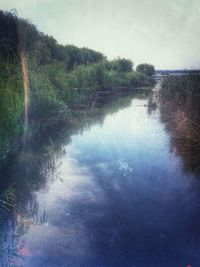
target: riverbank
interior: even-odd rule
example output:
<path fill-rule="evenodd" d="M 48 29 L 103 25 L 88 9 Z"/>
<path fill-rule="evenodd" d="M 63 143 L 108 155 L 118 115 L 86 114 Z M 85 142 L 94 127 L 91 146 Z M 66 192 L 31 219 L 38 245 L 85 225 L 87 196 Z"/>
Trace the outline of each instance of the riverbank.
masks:
<path fill-rule="evenodd" d="M 42 33 L 29 21 L 22 19 L 11 13 L 7 12 L 0 12 L 0 19 L 1 25 L 4 29 L 0 38 L 0 122 L 1 126 L 0 131 L 0 161 L 5 159 L 13 148 L 18 145 L 20 139 L 29 139 L 42 129 L 46 128 L 51 123 L 55 124 L 61 120 L 71 120 L 77 113 L 77 117 L 85 109 L 92 109 L 96 104 L 101 105 L 108 99 L 110 95 L 123 95 L 139 86 L 150 86 L 154 84 L 154 79 L 144 73 L 133 70 L 133 63 L 130 59 L 120 58 L 109 61 L 102 53 L 86 48 L 80 48 L 70 45 L 61 45 L 53 38 Z M 153 65 L 150 69 L 154 70 Z"/>
<path fill-rule="evenodd" d="M 161 120 L 165 125 L 167 130 L 170 134 L 171 138 L 171 148 L 176 154 L 180 155 L 184 163 L 184 167 L 186 171 L 191 171 L 198 174 L 200 173 L 200 105 L 200 93 L 199 89 L 200 83 L 200 75 L 190 74 L 192 75 L 185 75 L 178 77 L 171 76 L 164 78 L 160 92 L 160 100 Z"/>
<path fill-rule="evenodd" d="M 39 137 L 35 137 L 35 142 L 24 148 L 11 159 L 3 174 L 7 178 L 1 181 L 1 189 L 7 182 L 11 184 L 15 181 L 16 196 L 14 213 L 11 224 L 8 217 L 1 229 L 3 234 L 2 243 L 5 248 L 10 248 L 5 250 L 0 262 L 6 266 L 9 261 L 14 262 L 32 267 L 39 266 L 60 266 L 67 264 L 74 267 L 86 266 L 93 267 L 98 262 L 100 266 L 121 266 L 130 267 L 132 263 L 147 267 L 150 261 L 152 266 L 171 266 L 175 263 L 181 266 L 186 265 L 189 256 L 193 265 L 198 265 L 199 259 L 199 246 L 194 246 L 192 252 L 188 251 L 188 241 L 195 236 L 195 244 L 199 244 L 198 226 L 200 221 L 198 213 L 199 207 L 199 176 L 190 171 L 185 172 L 181 156 L 170 149 L 170 141 L 171 135 L 161 120 L 160 104 L 150 112 L 148 107 L 153 101 L 149 90 L 141 90 L 138 94 L 119 97 L 101 107 L 82 112 L 82 115 L 72 120 L 73 125 L 67 125 L 63 128 L 53 127 Z M 157 88 L 153 88 L 153 93 L 157 93 Z"/>

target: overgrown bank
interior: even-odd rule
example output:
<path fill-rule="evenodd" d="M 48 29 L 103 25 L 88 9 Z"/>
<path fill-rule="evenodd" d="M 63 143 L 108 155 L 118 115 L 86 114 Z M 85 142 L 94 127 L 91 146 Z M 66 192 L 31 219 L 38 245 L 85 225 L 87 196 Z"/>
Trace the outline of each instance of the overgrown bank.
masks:
<path fill-rule="evenodd" d="M 21 138 L 24 133 L 24 112 L 25 108 L 24 93 L 25 82 L 28 89 L 28 109 L 29 126 L 27 134 L 31 135 L 38 129 L 58 117 L 69 118 L 75 113 L 79 112 L 79 107 L 88 106 L 94 107 L 96 100 L 100 97 L 98 91 L 106 91 L 112 94 L 130 90 L 137 86 L 151 85 L 153 80 L 151 75 L 146 75 L 144 71 L 133 71 L 133 64 L 131 60 L 119 58 L 109 62 L 104 55 L 100 53 L 87 48 L 79 48 L 72 45 L 59 45 L 54 38 L 43 34 L 36 29 L 36 27 L 26 20 L 20 19 L 15 15 L 7 12 L 0 12 L 0 109 L 0 121 L 1 125 L 0 134 L 0 157 L 3 158 L 8 154 L 13 143 L 16 138 Z M 24 78 L 24 68 L 24 67 L 29 79 Z"/>
<path fill-rule="evenodd" d="M 191 171 L 200 173 L 200 105 L 200 75 L 185 75 L 180 77 L 174 76 L 170 76 L 164 79 L 162 84 L 160 109 L 161 111 L 161 120 L 166 124 L 166 129 L 170 132 L 171 140 L 171 148 L 175 153 L 180 155 L 183 160 L 184 165 L 185 169 Z"/>

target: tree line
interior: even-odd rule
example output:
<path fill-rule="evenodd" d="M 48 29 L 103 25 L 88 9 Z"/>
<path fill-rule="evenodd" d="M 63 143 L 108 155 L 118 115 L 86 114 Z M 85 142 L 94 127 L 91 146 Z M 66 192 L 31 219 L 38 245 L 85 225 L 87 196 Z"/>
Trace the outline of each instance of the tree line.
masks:
<path fill-rule="evenodd" d="M 29 105 L 28 114 L 31 121 L 36 123 L 30 124 L 31 131 L 35 129 L 37 125 L 43 124 L 52 117 L 55 117 L 64 112 L 66 116 L 70 116 L 72 110 L 76 108 L 78 104 L 82 103 L 89 105 L 96 90 L 108 90 L 114 93 L 119 87 L 123 87 L 129 90 L 137 86 L 151 85 L 154 81 L 152 77 L 155 71 L 154 67 L 149 64 L 142 64 L 133 71 L 134 63 L 129 59 L 119 58 L 109 61 L 102 53 L 86 48 L 80 48 L 73 45 L 61 45 L 52 37 L 41 32 L 29 21 L 18 17 L 15 13 L 0 11 L 0 122 L 2 127 L 0 129 L 0 155 L 5 155 L 5 151 L 9 151 L 9 148 L 16 136 L 21 136 L 23 131 L 24 115 L 24 102 L 23 81 L 20 58 L 21 53 L 24 56 L 28 75 L 29 97 L 28 101 Z"/>

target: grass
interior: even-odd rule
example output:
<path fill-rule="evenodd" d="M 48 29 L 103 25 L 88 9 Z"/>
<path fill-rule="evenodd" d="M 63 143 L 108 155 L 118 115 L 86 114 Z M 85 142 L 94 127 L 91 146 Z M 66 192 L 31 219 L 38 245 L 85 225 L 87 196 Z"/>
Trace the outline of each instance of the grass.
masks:
<path fill-rule="evenodd" d="M 7 212 L 8 212 L 14 207 L 15 199 L 15 190 L 14 185 L 12 185 L 8 187 L 4 192 L 0 194 L 0 210 L 1 214 L 6 211 Z"/>

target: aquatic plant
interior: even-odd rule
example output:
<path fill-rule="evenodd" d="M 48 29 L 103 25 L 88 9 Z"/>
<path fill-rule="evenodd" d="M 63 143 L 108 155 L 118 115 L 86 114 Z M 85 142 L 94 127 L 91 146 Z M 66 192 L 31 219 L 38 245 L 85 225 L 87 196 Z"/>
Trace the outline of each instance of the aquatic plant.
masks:
<path fill-rule="evenodd" d="M 174 151 L 181 156 L 184 164 L 185 169 L 198 173 L 200 173 L 200 153 L 199 155 L 200 147 L 200 93 L 199 89 L 200 81 L 200 75 L 192 75 L 176 76 L 171 76 L 167 77 L 163 80 L 162 85 L 160 92 L 160 101 L 161 119 L 165 124 L 167 129 L 171 134 L 171 146 Z"/>
<path fill-rule="evenodd" d="M 12 185 L 10 186 L 0 194 L 0 214 L 2 214 L 6 211 L 7 212 L 11 210 L 14 206 L 15 198 L 15 190 L 14 185 Z M 0 216 L 0 220 L 1 218 L 3 216 Z"/>

